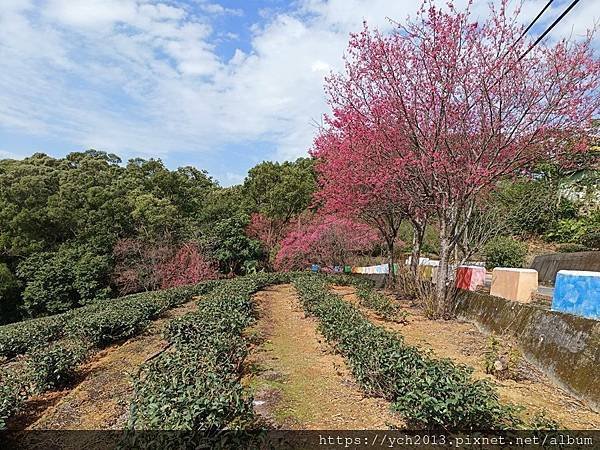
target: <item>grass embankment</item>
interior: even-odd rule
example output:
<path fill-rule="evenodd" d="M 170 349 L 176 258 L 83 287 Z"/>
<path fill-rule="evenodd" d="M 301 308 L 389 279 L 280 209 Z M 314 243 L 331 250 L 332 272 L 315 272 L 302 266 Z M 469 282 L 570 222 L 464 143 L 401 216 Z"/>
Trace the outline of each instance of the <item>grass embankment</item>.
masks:
<path fill-rule="evenodd" d="M 304 276 L 296 279 L 294 283 L 306 310 L 320 320 L 320 330 L 327 340 L 345 357 L 354 376 L 361 386 L 369 393 L 392 401 L 393 407 L 403 415 L 409 425 L 428 428 L 467 429 L 487 429 L 514 428 L 518 423 L 514 408 L 500 403 L 497 393 L 488 382 L 471 378 L 472 370 L 466 366 L 458 365 L 446 359 L 433 359 L 411 346 L 406 345 L 401 337 L 373 324 L 364 317 L 358 309 L 330 291 L 326 278 L 317 276 Z"/>
<path fill-rule="evenodd" d="M 14 359 L 6 361 L 0 368 L 0 430 L 6 426 L 6 420 L 19 411 L 26 399 L 35 394 L 65 386 L 72 380 L 78 366 L 97 350 L 119 341 L 132 337 L 144 330 L 151 320 L 155 319 L 165 311 L 181 304 L 192 297 L 206 293 L 216 286 L 216 282 L 207 282 L 194 286 L 180 287 L 161 291 L 137 294 L 77 309 L 61 315 L 32 320 L 0 327 L 0 356 Z"/>

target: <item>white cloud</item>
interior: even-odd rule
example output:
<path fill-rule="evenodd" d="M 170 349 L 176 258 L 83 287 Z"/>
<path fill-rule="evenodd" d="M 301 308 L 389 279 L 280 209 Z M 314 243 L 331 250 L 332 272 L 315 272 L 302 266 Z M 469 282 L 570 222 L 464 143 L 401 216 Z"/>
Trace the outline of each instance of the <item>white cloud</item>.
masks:
<path fill-rule="evenodd" d="M 218 3 L 200 2 L 200 8 L 205 12 L 210 14 L 221 15 L 227 15 L 242 16 L 244 11 L 240 9 L 228 8 L 224 7 Z"/>
<path fill-rule="evenodd" d="M 126 0 L 91 0 L 81 1 L 59 0 L 51 0 L 42 11 L 47 17 L 55 20 L 59 23 L 67 26 L 82 27 L 100 28 L 112 25 L 116 22 L 128 22 L 136 19 L 137 6 L 135 2 Z"/>
<path fill-rule="evenodd" d="M 230 172 L 226 172 L 224 180 L 222 183 L 223 186 L 230 186 L 243 183 L 246 176 L 245 174 L 239 174 Z"/>
<path fill-rule="evenodd" d="M 242 13 L 204 0 L 197 3 L 203 14 L 181 2 L 142 0 L 51 0 L 43 2 L 3 0 L 0 14 L 0 127 L 69 141 L 78 146 L 100 148 L 129 156 L 136 154 L 162 156 L 175 151 L 210 151 L 224 144 L 267 142 L 277 149 L 276 158 L 294 158 L 306 153 L 315 132 L 315 124 L 326 110 L 322 78 L 331 70 L 340 70 L 349 32 L 361 30 L 363 19 L 384 31 L 392 28 L 389 17 L 400 21 L 417 10 L 417 2 L 378 0 L 297 0 L 296 10 L 284 12 L 270 10 L 263 22 L 252 27 L 251 51 L 236 50 L 226 61 L 216 53 L 215 46 L 226 30 L 215 31 L 211 25 L 210 15 Z M 561 26 L 576 23 L 578 31 L 584 29 L 600 17 L 600 2 L 582 2 Z M 524 18 L 532 18 L 546 1 L 535 0 L 524 3 Z M 486 2 L 476 2 L 474 15 L 483 14 Z M 558 14 L 556 8 L 544 19 L 546 23 Z M 239 179 L 239 175 L 225 174 L 226 179 Z M 466 0 L 455 1 L 460 7 Z"/>
<path fill-rule="evenodd" d="M 0 160 L 3 159 L 20 159 L 20 156 L 12 152 L 6 151 L 0 149 Z"/>

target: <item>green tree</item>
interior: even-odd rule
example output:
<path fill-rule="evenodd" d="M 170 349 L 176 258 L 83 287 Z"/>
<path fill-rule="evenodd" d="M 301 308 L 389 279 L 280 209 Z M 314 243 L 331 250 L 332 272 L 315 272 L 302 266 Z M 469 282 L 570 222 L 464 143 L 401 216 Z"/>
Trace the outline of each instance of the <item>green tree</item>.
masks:
<path fill-rule="evenodd" d="M 259 242 L 248 237 L 245 232 L 249 219 L 247 215 L 239 214 L 218 221 L 211 227 L 211 231 L 205 236 L 206 246 L 210 251 L 214 259 L 219 262 L 221 270 L 225 273 L 231 274 L 240 273 L 243 266 L 252 267 L 251 262 L 259 259 L 262 255 L 261 247 Z"/>
<path fill-rule="evenodd" d="M 23 293 L 23 308 L 28 316 L 33 317 L 43 315 L 60 313 L 96 300 L 107 299 L 110 295 L 110 289 L 108 285 L 108 276 L 111 262 L 107 256 L 94 254 L 90 249 L 82 246 L 73 247 L 68 245 L 64 245 L 54 252 L 42 252 L 33 254 L 20 263 L 17 270 L 17 275 L 23 282 L 25 286 Z"/>
<path fill-rule="evenodd" d="M 5 263 L 0 263 L 0 324 L 8 323 L 15 320 L 18 316 L 18 308 L 20 300 L 19 296 L 20 290 L 20 283 L 16 277 Z"/>
<path fill-rule="evenodd" d="M 271 219 L 279 220 L 285 225 L 294 217 L 306 209 L 312 203 L 312 196 L 316 188 L 316 179 L 313 159 L 307 158 L 300 158 L 295 161 L 280 163 L 267 161 L 259 164 L 250 170 L 243 186 L 245 194 L 251 210 L 262 214 Z"/>

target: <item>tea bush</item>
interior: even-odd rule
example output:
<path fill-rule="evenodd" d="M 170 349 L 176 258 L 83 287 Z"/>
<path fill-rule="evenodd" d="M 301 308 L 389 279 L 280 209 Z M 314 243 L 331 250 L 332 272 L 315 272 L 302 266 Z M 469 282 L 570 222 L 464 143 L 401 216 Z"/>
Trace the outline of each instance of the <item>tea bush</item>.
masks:
<path fill-rule="evenodd" d="M 35 391 L 39 393 L 49 390 L 61 388 L 71 381 L 76 369 L 85 358 L 89 351 L 88 347 L 81 343 L 69 342 L 64 343 L 54 343 L 48 348 L 39 348 L 32 352 L 27 362 L 27 369 L 30 373 L 31 380 Z"/>
<path fill-rule="evenodd" d="M 26 396 L 25 387 L 21 379 L 12 369 L 4 368 L 0 368 L 0 430 L 3 430 L 6 426 L 6 420 L 19 410 L 25 400 Z"/>
<path fill-rule="evenodd" d="M 406 312 L 401 309 L 399 304 L 387 296 L 379 292 L 368 286 L 364 285 L 357 287 L 356 294 L 359 299 L 361 305 L 373 310 L 380 316 L 385 319 L 402 323 L 406 321 Z"/>
<path fill-rule="evenodd" d="M 245 394 L 239 381 L 241 366 L 247 354 L 247 343 L 241 333 L 253 322 L 254 310 L 250 295 L 269 284 L 288 282 L 294 274 L 255 274 L 225 282 L 216 288 L 199 303 L 198 310 L 170 322 L 165 330 L 165 337 L 173 346 L 172 351 L 166 352 L 143 366 L 138 377 L 134 381 L 135 394 L 131 406 L 132 413 L 129 426 L 133 429 L 202 430 L 209 433 L 224 429 L 239 429 L 251 422 L 253 416 L 251 399 Z"/>
<path fill-rule="evenodd" d="M 489 429 L 515 426 L 518 422 L 513 409 L 500 403 L 496 392 L 486 381 L 471 379 L 472 370 L 462 365 L 457 365 L 446 359 L 433 359 L 421 353 L 417 348 L 406 345 L 401 337 L 374 325 L 362 316 L 356 308 L 328 290 L 326 280 L 318 276 L 299 276 L 294 283 L 306 310 L 320 319 L 319 328 L 323 334 L 347 360 L 354 376 L 368 393 L 383 397 L 393 402 L 393 407 L 403 414 L 409 424 L 434 429 L 444 428 L 453 429 Z"/>
<path fill-rule="evenodd" d="M 7 325 L 0 327 L 0 357 L 10 358 L 26 352 L 37 345 L 44 344 L 59 337 L 63 331 L 65 314 L 62 314 L 53 316 L 34 319 Z"/>
<path fill-rule="evenodd" d="M 177 287 L 161 291 L 134 294 L 112 300 L 101 301 L 61 314 L 34 319 L 7 325 L 0 326 L 0 357 L 11 358 L 58 339 L 67 336 L 90 339 L 94 344 L 103 345 L 130 336 L 141 329 L 148 319 L 155 317 L 166 309 L 176 306 L 194 296 L 206 294 L 220 282 L 213 280 L 190 286 Z"/>

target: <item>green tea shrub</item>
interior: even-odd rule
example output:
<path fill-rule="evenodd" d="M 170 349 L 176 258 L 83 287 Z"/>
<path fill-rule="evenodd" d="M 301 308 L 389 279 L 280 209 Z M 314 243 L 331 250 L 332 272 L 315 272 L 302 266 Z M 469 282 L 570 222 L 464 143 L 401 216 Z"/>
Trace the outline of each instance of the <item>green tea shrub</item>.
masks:
<path fill-rule="evenodd" d="M 20 377 L 11 369 L 3 367 L 0 370 L 0 431 L 6 428 L 6 420 L 19 410 L 25 400 L 26 396 L 25 387 Z"/>
<path fill-rule="evenodd" d="M 24 353 L 38 345 L 46 343 L 61 336 L 64 326 L 65 314 L 58 315 L 29 320 L 6 325 L 0 327 L 0 357 L 10 358 Z"/>
<path fill-rule="evenodd" d="M 161 291 L 135 294 L 113 300 L 98 302 L 58 315 L 35 319 L 0 327 L 0 356 L 9 358 L 25 353 L 26 370 L 16 373 L 4 370 L 0 371 L 0 429 L 10 415 L 18 411 L 24 400 L 33 392 L 41 392 L 62 387 L 68 383 L 76 372 L 77 367 L 86 359 L 93 350 L 133 336 L 142 331 L 149 322 L 165 310 L 181 304 L 195 296 L 207 294 L 225 281 L 209 281 L 198 285 L 178 287 Z M 232 358 L 240 356 L 230 354 Z"/>
<path fill-rule="evenodd" d="M 88 352 L 88 348 L 84 345 L 80 343 L 70 342 L 53 343 L 50 347 L 41 347 L 32 352 L 27 362 L 27 367 L 36 392 L 42 392 L 63 387 L 71 381 L 79 364 L 84 360 Z"/>
<path fill-rule="evenodd" d="M 373 310 L 384 319 L 400 322 L 406 322 L 406 312 L 401 309 L 399 304 L 387 296 L 379 292 L 368 286 L 359 286 L 356 291 L 356 294 L 359 299 L 361 305 Z"/>
<path fill-rule="evenodd" d="M 240 370 L 247 353 L 247 343 L 242 333 L 254 321 L 254 307 L 251 297 L 253 293 L 267 285 L 289 281 L 295 275 L 269 274 L 258 273 L 223 282 L 198 303 L 198 310 L 170 322 L 165 329 L 165 337 L 172 345 L 171 349 L 142 367 L 134 382 L 135 393 L 131 406 L 130 428 L 138 430 L 202 430 L 211 434 L 223 429 L 239 429 L 249 425 L 253 416 L 251 398 L 246 395 L 240 382 Z"/>
<path fill-rule="evenodd" d="M 10 358 L 24 353 L 38 346 L 43 345 L 65 336 L 69 336 L 88 339 L 96 345 L 105 345 L 117 340 L 132 336 L 147 324 L 147 320 L 155 317 L 163 311 L 181 304 L 194 296 L 205 295 L 223 281 L 211 280 L 197 285 L 177 287 L 161 291 L 134 294 L 111 300 L 99 301 L 61 314 L 33 319 L 7 325 L 0 326 L 0 357 Z"/>

